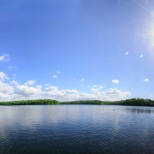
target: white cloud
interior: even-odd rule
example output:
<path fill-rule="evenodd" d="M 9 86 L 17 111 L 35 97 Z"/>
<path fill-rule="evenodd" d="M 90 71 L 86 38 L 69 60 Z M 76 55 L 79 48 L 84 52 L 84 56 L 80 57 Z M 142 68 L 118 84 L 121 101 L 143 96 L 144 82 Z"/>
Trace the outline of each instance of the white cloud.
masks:
<path fill-rule="evenodd" d="M 49 87 L 51 85 L 49 84 L 45 84 L 46 87 Z"/>
<path fill-rule="evenodd" d="M 9 55 L 8 54 L 4 54 L 0 56 L 0 61 L 8 62 L 10 59 L 9 60 Z"/>
<path fill-rule="evenodd" d="M 3 82 L 1 79 L 0 84 L 0 101 L 6 101 L 13 100 L 14 92 L 14 87 L 9 84 L 10 83 L 5 83 L 3 79 Z"/>
<path fill-rule="evenodd" d="M 9 78 L 4 72 L 0 72 L 0 80 L 2 81 L 10 79 Z"/>
<path fill-rule="evenodd" d="M 23 97 L 28 97 L 33 95 L 37 95 L 41 93 L 41 87 L 35 86 L 37 87 L 34 87 L 26 85 L 18 85 L 16 88 L 15 94 L 21 95 Z"/>
<path fill-rule="evenodd" d="M 25 81 L 25 85 L 32 85 L 36 83 L 36 80 L 30 80 L 26 82 Z"/>
<path fill-rule="evenodd" d="M 3 83 L 5 82 L 0 81 L 0 93 L 9 94 L 13 94 L 14 90 L 14 88 L 7 83 Z"/>
<path fill-rule="evenodd" d="M 125 52 L 125 55 L 128 55 L 129 53 L 130 52 Z"/>
<path fill-rule="evenodd" d="M 100 100 L 118 100 L 122 99 L 126 97 L 128 97 L 132 94 L 130 92 L 124 91 L 117 89 L 112 88 L 106 91 L 101 91 L 103 87 L 104 86 L 94 86 L 91 93 L 84 93 L 77 91 L 79 90 L 73 89 L 60 90 L 55 86 L 51 86 L 47 88 L 46 87 L 45 92 L 42 92 L 42 97 L 45 97 L 55 99 L 60 101 L 64 101 L 81 100 L 87 100 L 91 99 Z"/>
<path fill-rule="evenodd" d="M 142 81 L 147 82 L 151 81 L 147 78 L 146 78 Z"/>
<path fill-rule="evenodd" d="M 130 96 L 131 94 L 130 92 L 124 91 L 117 89 L 111 88 L 107 90 L 103 90 L 103 88 L 106 86 L 96 85 L 92 86 L 90 92 L 81 92 L 76 89 L 59 89 L 58 87 L 51 85 L 48 84 L 43 87 L 40 85 L 36 85 L 35 80 L 30 80 L 22 84 L 15 80 L 13 80 L 9 83 L 6 83 L 6 79 L 8 79 L 8 77 L 4 74 L 6 73 L 0 73 L 1 74 L 0 87 L 0 101 L 18 100 L 33 99 L 54 99 L 59 101 L 63 101 L 82 100 L 87 100 L 91 99 L 96 100 L 105 100 L 103 101 L 110 100 L 119 100 Z"/>
<path fill-rule="evenodd" d="M 54 91 L 58 91 L 58 88 L 55 86 L 52 86 L 45 88 L 45 91 L 50 92 Z"/>
<path fill-rule="evenodd" d="M 111 97 L 124 97 L 132 95 L 131 94 L 131 93 L 126 91 L 122 91 L 118 89 L 112 88 L 110 88 L 107 92 L 106 90 L 106 94 L 110 96 Z"/>
<path fill-rule="evenodd" d="M 86 80 L 83 78 L 79 80 L 82 82 L 84 82 Z"/>
<path fill-rule="evenodd" d="M 12 79 L 11 84 L 12 84 L 16 86 L 20 85 L 19 84 L 17 81 L 13 80 Z"/>
<path fill-rule="evenodd" d="M 115 79 L 111 81 L 113 82 L 112 83 L 116 84 L 120 83 L 120 81 L 116 79 Z"/>
<path fill-rule="evenodd" d="M 139 57 L 139 58 L 143 58 L 144 55 L 142 53 Z"/>
<path fill-rule="evenodd" d="M 92 92 L 97 92 L 103 89 L 105 86 L 100 86 L 94 85 L 91 89 Z"/>
<path fill-rule="evenodd" d="M 56 79 L 57 77 L 58 79 L 58 75 L 62 74 L 61 73 L 60 71 L 56 71 L 56 73 L 52 75 L 52 78 Z"/>
<path fill-rule="evenodd" d="M 0 101 L 15 100 L 34 99 L 54 99 L 60 101 L 64 101 L 83 100 L 90 100 L 88 99 L 97 100 L 110 101 L 114 100 L 118 100 L 122 99 L 131 95 L 131 93 L 126 91 L 120 91 L 122 90 L 112 88 L 106 91 L 101 91 L 103 87 L 104 86 L 95 86 L 90 93 L 82 92 L 77 91 L 79 90 L 73 89 L 67 89 L 61 90 L 57 88 L 59 87 L 54 86 L 46 87 L 45 90 L 42 90 L 42 86 L 40 85 L 35 86 L 31 86 L 23 84 L 21 86 L 17 81 L 17 83 L 14 81 L 15 87 L 11 86 L 8 84 L 4 83 L 0 83 L 1 88 L 0 89 Z M 5 88 L 2 87 L 6 86 L 5 87 Z"/>
<path fill-rule="evenodd" d="M 51 76 L 55 79 L 56 77 L 57 79 L 57 75 L 56 75 Z"/>
<path fill-rule="evenodd" d="M 8 69 L 17 69 L 17 67 L 13 66 L 8 66 Z"/>

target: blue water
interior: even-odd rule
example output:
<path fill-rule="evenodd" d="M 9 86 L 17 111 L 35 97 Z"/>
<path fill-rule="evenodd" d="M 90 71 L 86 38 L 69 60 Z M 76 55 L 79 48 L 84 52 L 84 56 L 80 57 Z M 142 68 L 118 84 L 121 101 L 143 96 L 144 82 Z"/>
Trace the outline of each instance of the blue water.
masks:
<path fill-rule="evenodd" d="M 45 106 L 0 106 L 0 154 L 107 154 L 150 154 L 154 153 L 154 108 L 146 107 L 136 107 L 118 106 L 96 105 L 57 105 Z"/>

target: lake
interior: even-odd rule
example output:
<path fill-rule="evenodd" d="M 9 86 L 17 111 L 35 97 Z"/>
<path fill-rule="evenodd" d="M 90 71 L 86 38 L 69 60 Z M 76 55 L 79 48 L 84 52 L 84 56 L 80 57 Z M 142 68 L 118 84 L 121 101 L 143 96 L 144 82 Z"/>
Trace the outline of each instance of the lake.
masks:
<path fill-rule="evenodd" d="M 154 107 L 138 107 L 106 105 L 41 105 L 35 106 L 0 106 L 0 154 L 150 154 L 154 153 Z"/>

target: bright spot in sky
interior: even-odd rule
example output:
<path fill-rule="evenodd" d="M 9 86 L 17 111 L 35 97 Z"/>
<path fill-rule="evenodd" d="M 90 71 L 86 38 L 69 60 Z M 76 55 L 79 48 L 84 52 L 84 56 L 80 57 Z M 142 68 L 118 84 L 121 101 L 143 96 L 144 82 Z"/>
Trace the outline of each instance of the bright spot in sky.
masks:
<path fill-rule="evenodd" d="M 111 83 L 117 84 L 121 81 L 115 79 L 111 81 L 113 82 Z"/>
<path fill-rule="evenodd" d="M 79 81 L 84 82 L 86 80 L 83 78 Z"/>
<path fill-rule="evenodd" d="M 113 100 L 120 100 L 130 98 L 140 98 L 145 97 L 154 99 L 154 83 L 152 79 L 154 78 L 153 68 L 154 64 L 154 0 L 86 0 L 88 1 L 80 0 L 47 0 L 43 1 L 37 0 L 15 0 L 10 5 L 11 0 L 0 0 L 0 12 L 1 16 L 0 23 L 0 101 L 15 100 L 49 98 L 63 101 L 84 99 Z"/>
<path fill-rule="evenodd" d="M 153 49 L 154 47 L 154 25 L 153 23 L 150 29 L 149 34 L 150 43 Z"/>
<path fill-rule="evenodd" d="M 57 75 L 54 75 L 51 77 L 56 78 L 57 78 Z"/>
<path fill-rule="evenodd" d="M 141 53 L 140 58 L 143 58 L 144 55 L 142 54 Z"/>
<path fill-rule="evenodd" d="M 130 52 L 125 52 L 125 55 L 128 55 L 129 53 Z"/>
<path fill-rule="evenodd" d="M 145 39 L 147 43 L 148 47 L 148 51 L 150 55 L 150 56 L 154 56 L 154 23 L 151 23 L 149 27 L 148 29 L 147 27 L 147 30 L 145 34 Z"/>
<path fill-rule="evenodd" d="M 146 78 L 142 81 L 147 82 L 149 82 L 149 80 L 150 79 Z"/>

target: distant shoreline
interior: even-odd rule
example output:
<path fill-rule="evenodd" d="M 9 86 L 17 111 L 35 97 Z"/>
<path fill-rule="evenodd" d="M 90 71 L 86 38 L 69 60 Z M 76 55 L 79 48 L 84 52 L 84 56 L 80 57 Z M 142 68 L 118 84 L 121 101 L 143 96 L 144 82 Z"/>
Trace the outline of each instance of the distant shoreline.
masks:
<path fill-rule="evenodd" d="M 46 99 L 40 99 L 38 100 L 26 100 L 12 101 L 4 102 L 0 102 L 0 105 L 56 105 L 60 104 L 60 102 L 56 100 Z"/>
<path fill-rule="evenodd" d="M 0 105 L 67 105 L 71 104 L 71 105 L 75 104 L 94 105 L 119 105 L 136 106 L 152 106 L 150 107 L 154 106 L 154 100 L 149 99 L 135 98 L 131 98 L 133 99 L 129 99 L 117 101 L 108 101 L 92 100 L 86 100 L 72 101 L 64 102 L 60 102 L 56 100 L 47 99 L 31 100 L 24 100 L 14 101 L 4 102 L 0 102 Z"/>

